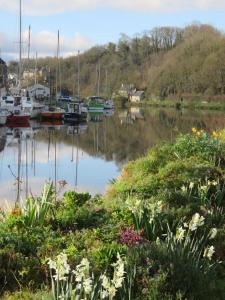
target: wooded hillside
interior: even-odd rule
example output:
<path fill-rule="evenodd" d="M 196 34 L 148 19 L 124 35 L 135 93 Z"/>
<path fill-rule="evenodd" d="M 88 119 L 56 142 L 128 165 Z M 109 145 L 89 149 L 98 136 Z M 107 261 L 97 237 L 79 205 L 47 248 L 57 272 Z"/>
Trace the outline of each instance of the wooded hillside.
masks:
<path fill-rule="evenodd" d="M 145 89 L 147 96 L 164 98 L 173 95 L 194 95 L 198 94 L 211 95 L 221 95 L 225 94 L 225 35 L 211 26 L 207 25 L 194 24 L 184 28 L 166 27 L 156 28 L 131 38 L 124 34 L 122 34 L 117 44 L 111 43 L 101 46 L 96 46 L 80 55 L 80 66 L 81 72 L 80 79 L 82 96 L 87 96 L 96 93 L 97 85 L 97 79 L 100 65 L 101 74 L 100 77 L 100 93 L 103 95 L 118 91 L 122 83 L 127 84 L 133 84 L 140 89 Z M 76 93 L 77 87 L 77 57 L 60 58 L 60 69 L 62 90 L 67 90 L 71 93 Z M 52 80 L 54 86 L 57 62 L 56 58 L 47 57 L 38 60 L 38 68 L 44 68 L 43 76 L 39 78 L 40 82 L 49 82 L 49 68 L 51 68 Z M 14 62 L 10 62 L 9 71 L 16 71 L 18 65 Z M 29 63 L 30 68 L 34 68 L 35 62 L 31 59 Z M 27 68 L 28 62 L 24 60 L 24 68 Z"/>

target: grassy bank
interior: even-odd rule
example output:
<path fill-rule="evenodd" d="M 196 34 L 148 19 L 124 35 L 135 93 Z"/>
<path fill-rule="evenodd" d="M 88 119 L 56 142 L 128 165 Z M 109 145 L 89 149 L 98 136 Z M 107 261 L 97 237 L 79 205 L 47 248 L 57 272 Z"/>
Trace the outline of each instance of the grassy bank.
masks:
<path fill-rule="evenodd" d="M 27 199 L 26 203 L 6 212 L 1 212 L 0 235 L 0 267 L 1 299 L 89 299 L 147 300 L 168 299 L 224 299 L 224 259 L 225 255 L 224 248 L 225 148 L 225 132 L 215 132 L 210 136 L 204 132 L 193 129 L 193 133 L 179 137 L 174 144 L 164 144 L 151 149 L 145 157 L 127 164 L 118 179 L 114 181 L 103 198 L 91 196 L 85 193 L 67 192 L 62 199 L 55 200 L 55 192 L 52 184 L 46 185 L 42 197 L 35 199 Z M 60 189 L 65 184 L 60 181 Z"/>
<path fill-rule="evenodd" d="M 195 109 L 214 110 L 225 110 L 225 102 L 223 101 L 214 102 L 200 101 L 189 101 L 185 100 L 181 102 L 176 100 L 171 100 L 167 99 L 169 100 L 146 100 L 139 103 L 129 103 L 128 106 L 149 107 L 155 107 L 170 108 L 174 108 L 184 109 L 186 108 L 191 109 Z"/>

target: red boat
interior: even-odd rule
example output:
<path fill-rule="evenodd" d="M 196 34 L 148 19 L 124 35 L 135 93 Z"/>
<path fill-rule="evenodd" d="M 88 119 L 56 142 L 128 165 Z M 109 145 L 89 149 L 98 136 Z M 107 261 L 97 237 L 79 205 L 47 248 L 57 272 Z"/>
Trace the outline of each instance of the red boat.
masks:
<path fill-rule="evenodd" d="M 30 127 L 30 125 L 29 121 L 23 122 L 16 122 L 12 121 L 14 122 L 8 122 L 6 123 L 6 127 L 11 128 L 26 128 Z"/>
<path fill-rule="evenodd" d="M 6 123 L 27 123 L 29 121 L 30 117 L 30 115 L 29 114 L 25 114 L 21 113 L 22 114 L 17 114 L 11 113 L 13 114 L 9 114 L 7 117 L 7 119 Z"/>
<path fill-rule="evenodd" d="M 51 109 L 41 112 L 41 117 L 45 119 L 58 120 L 63 119 L 65 112 L 64 110 L 59 108 L 56 108 L 51 110 Z"/>

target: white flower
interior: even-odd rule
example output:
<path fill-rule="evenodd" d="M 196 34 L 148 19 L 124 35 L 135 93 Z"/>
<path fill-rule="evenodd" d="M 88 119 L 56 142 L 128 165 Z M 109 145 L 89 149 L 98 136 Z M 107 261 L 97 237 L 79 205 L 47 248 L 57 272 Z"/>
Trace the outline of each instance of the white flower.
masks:
<path fill-rule="evenodd" d="M 129 210 L 134 214 L 136 213 L 141 214 L 143 213 L 143 202 L 139 199 L 133 197 L 129 197 L 126 201 L 126 205 L 127 205 Z"/>
<path fill-rule="evenodd" d="M 182 192 L 186 192 L 187 190 L 187 188 L 183 185 L 181 188 Z"/>
<path fill-rule="evenodd" d="M 214 186 L 217 186 L 218 182 L 214 180 L 210 183 Z"/>
<path fill-rule="evenodd" d="M 201 190 L 205 192 L 207 191 L 207 186 L 204 185 L 200 187 L 200 191 Z"/>
<path fill-rule="evenodd" d="M 209 239 L 214 239 L 217 234 L 217 229 L 216 228 L 212 228 L 210 231 L 209 235 Z"/>
<path fill-rule="evenodd" d="M 111 265 L 114 266 L 114 274 L 112 282 L 116 288 L 117 288 L 121 287 L 124 279 L 124 273 L 125 275 L 124 266 L 124 262 L 121 258 L 118 252 L 117 257 L 117 262 L 114 264 Z"/>
<path fill-rule="evenodd" d="M 116 292 L 116 288 L 112 285 L 111 285 L 108 290 L 108 294 L 110 299 L 111 299 L 115 296 Z"/>
<path fill-rule="evenodd" d="M 101 298 L 104 299 L 108 297 L 108 292 L 106 290 L 102 290 L 101 293 Z"/>
<path fill-rule="evenodd" d="M 189 224 L 189 228 L 191 231 L 195 231 L 197 228 L 203 225 L 204 225 L 204 219 L 205 219 L 204 217 L 199 215 L 199 213 L 197 213 L 193 215 L 191 220 Z"/>
<path fill-rule="evenodd" d="M 90 294 L 92 290 L 92 279 L 90 278 L 88 278 L 83 281 L 83 286 L 86 294 Z"/>
<path fill-rule="evenodd" d="M 206 212 L 210 215 L 213 215 L 213 210 L 209 210 Z"/>
<path fill-rule="evenodd" d="M 149 220 L 149 224 L 152 224 L 154 222 L 154 218 L 152 216 Z"/>
<path fill-rule="evenodd" d="M 101 277 L 100 278 L 102 282 L 102 287 L 101 296 L 103 299 L 107 297 L 109 297 L 109 299 L 112 299 L 115 295 L 118 288 L 122 287 L 122 283 L 123 285 L 125 271 L 124 270 L 124 261 L 123 261 L 118 252 L 117 257 L 117 262 L 111 265 L 114 267 L 114 273 L 113 278 L 111 281 L 105 274 L 101 275 Z"/>
<path fill-rule="evenodd" d="M 100 279 L 102 280 L 102 287 L 106 289 L 107 291 L 110 286 L 110 281 L 106 275 L 104 274 L 105 275 L 101 275 Z"/>
<path fill-rule="evenodd" d="M 67 261 L 67 255 L 63 253 L 62 253 L 57 256 L 55 261 L 54 261 L 50 259 L 49 260 L 48 262 L 49 266 L 50 269 L 54 269 L 55 270 L 55 274 L 53 277 L 57 280 L 61 281 L 65 281 L 67 279 L 66 276 L 67 275 L 68 275 L 70 271 L 70 267 Z"/>
<path fill-rule="evenodd" d="M 188 228 L 188 225 L 185 221 L 183 224 L 184 228 Z"/>
<path fill-rule="evenodd" d="M 48 261 L 49 268 L 52 269 L 56 270 L 56 262 L 50 259 Z"/>
<path fill-rule="evenodd" d="M 191 189 L 193 189 L 194 185 L 194 183 L 192 182 L 190 182 L 189 187 Z"/>
<path fill-rule="evenodd" d="M 184 229 L 181 227 L 180 226 L 177 230 L 176 234 L 176 238 L 179 242 L 180 241 L 184 239 L 185 232 L 185 229 Z"/>
<path fill-rule="evenodd" d="M 204 251 L 203 257 L 207 257 L 210 261 L 212 257 L 215 252 L 215 250 L 214 246 L 209 246 L 211 247 L 207 247 Z"/>

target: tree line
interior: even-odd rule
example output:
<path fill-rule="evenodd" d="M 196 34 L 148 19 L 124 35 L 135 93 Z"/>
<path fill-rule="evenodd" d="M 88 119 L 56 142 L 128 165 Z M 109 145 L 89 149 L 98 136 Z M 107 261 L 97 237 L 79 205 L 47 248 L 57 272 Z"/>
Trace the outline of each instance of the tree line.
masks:
<path fill-rule="evenodd" d="M 86 96 L 97 93 L 97 89 L 98 77 L 100 81 L 100 93 L 103 95 L 110 95 L 114 92 L 118 91 L 122 83 L 127 84 L 134 84 L 137 88 L 146 90 L 146 97 L 153 97 L 165 98 L 171 95 L 175 95 L 180 97 L 187 94 L 194 95 L 198 94 L 213 95 L 221 95 L 225 94 L 225 35 L 210 25 L 198 24 L 193 24 L 184 28 L 172 27 L 158 27 L 131 37 L 122 33 L 118 43 L 109 43 L 105 45 L 97 45 L 86 51 L 80 55 L 80 77 L 81 95 Z M 49 84 L 50 78 L 54 88 L 57 67 L 60 71 L 60 79 L 58 83 L 63 91 L 70 94 L 76 94 L 77 88 L 77 57 L 73 56 L 66 58 L 61 58 L 58 60 L 54 57 L 39 58 L 37 64 L 39 69 L 43 70 L 42 75 L 38 79 L 40 83 Z M 24 67 L 29 69 L 34 68 L 35 63 L 33 59 L 23 62 Z M 16 62 L 11 62 L 9 66 L 9 72 L 17 71 L 18 66 Z"/>

